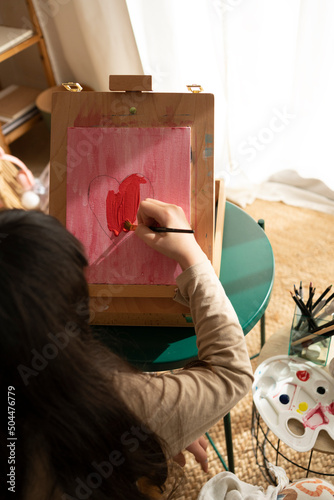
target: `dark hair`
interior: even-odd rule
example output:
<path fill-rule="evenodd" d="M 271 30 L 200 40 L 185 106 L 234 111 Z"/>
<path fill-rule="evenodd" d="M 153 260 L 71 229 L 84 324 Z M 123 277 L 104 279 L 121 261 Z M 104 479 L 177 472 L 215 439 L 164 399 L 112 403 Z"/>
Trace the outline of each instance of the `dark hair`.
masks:
<path fill-rule="evenodd" d="M 167 464 L 162 444 L 156 435 L 147 429 L 147 435 L 137 448 L 127 446 L 122 436 L 135 426 L 143 428 L 142 424 L 124 403 L 125 395 L 118 394 L 113 383 L 113 374 L 118 371 L 131 370 L 129 366 L 94 338 L 89 329 L 88 287 L 84 275 L 84 269 L 87 263 L 81 243 L 56 219 L 39 211 L 14 210 L 0 211 L 0 265 L 1 385 L 3 389 L 12 388 L 15 395 L 15 434 L 17 438 L 16 465 L 16 489 L 22 491 L 29 479 L 28 462 L 41 452 L 47 457 L 53 488 L 68 494 L 61 498 L 78 498 L 79 484 L 83 490 L 91 490 L 91 494 L 80 497 L 101 500 L 150 498 L 138 490 L 136 482 L 143 477 L 162 490 L 167 476 Z M 7 421 L 1 427 L 2 438 L 6 438 L 8 432 Z M 8 448 L 2 446 L 2 454 L 8 455 Z"/>

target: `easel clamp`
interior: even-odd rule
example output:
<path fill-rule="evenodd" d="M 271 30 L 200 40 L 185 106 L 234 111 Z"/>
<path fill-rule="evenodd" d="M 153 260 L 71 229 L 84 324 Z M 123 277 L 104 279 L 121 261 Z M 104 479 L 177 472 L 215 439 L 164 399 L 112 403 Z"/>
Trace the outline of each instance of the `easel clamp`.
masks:
<path fill-rule="evenodd" d="M 145 91 L 152 91 L 152 79 L 151 75 L 109 75 L 109 90 L 112 91 L 140 92 Z"/>

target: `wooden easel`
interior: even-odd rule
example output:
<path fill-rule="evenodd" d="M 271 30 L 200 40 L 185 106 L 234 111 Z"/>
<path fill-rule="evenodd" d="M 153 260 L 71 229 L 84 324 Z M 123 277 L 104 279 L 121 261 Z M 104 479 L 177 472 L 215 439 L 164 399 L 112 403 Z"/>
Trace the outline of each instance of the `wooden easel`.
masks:
<path fill-rule="evenodd" d="M 215 190 L 213 159 L 214 107 L 214 95 L 197 92 L 185 93 L 153 93 L 150 76 L 110 76 L 109 84 L 110 92 L 78 92 L 74 85 L 73 91 L 53 93 L 53 102 L 51 132 L 50 194 L 50 214 L 54 215 L 65 225 L 66 219 L 67 127 L 190 127 L 192 159 L 191 166 L 191 226 L 195 228 L 196 238 L 201 247 L 213 264 L 218 276 L 221 256 L 223 223 L 225 202 L 223 184 L 217 181 Z M 175 285 L 132 285 L 94 284 L 90 283 L 90 288 L 92 324 L 184 326 L 192 326 L 189 309 L 173 301 Z M 215 231 L 215 200 L 218 205 L 216 220 L 216 226 L 219 230 Z"/>

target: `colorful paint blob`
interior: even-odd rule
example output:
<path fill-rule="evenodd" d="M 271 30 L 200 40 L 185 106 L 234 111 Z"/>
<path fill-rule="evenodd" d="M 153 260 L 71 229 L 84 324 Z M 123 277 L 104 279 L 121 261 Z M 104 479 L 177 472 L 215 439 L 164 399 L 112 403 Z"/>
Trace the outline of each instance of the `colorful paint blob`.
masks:
<path fill-rule="evenodd" d="M 334 385 L 332 377 L 313 363 L 300 358 L 287 355 L 281 355 L 269 358 L 262 362 L 254 374 L 253 393 L 253 400 L 259 414 L 270 430 L 287 445 L 296 451 L 304 452 L 309 451 L 314 447 L 320 432 L 328 433 L 329 438 L 334 439 Z M 265 391 L 262 389 L 268 387 L 270 381 L 275 390 Z"/>
<path fill-rule="evenodd" d="M 300 402 L 302 403 L 299 403 L 297 412 L 300 413 L 304 413 L 308 408 L 308 404 L 304 401 Z"/>
<path fill-rule="evenodd" d="M 327 411 L 332 415 L 334 415 L 334 402 L 332 402 L 329 406 L 328 404 Z"/>
<path fill-rule="evenodd" d="M 318 498 L 321 499 L 328 499 L 334 496 L 334 486 L 327 482 L 322 479 L 314 478 L 310 479 L 302 479 L 291 483 L 281 491 L 277 498 L 281 500 L 302 500 Z"/>
<path fill-rule="evenodd" d="M 296 375 L 298 379 L 304 382 L 309 380 L 310 376 L 310 373 L 308 371 L 304 370 L 301 370 L 297 371 Z"/>
<path fill-rule="evenodd" d="M 321 403 L 320 403 L 314 408 L 309 410 L 309 412 L 303 418 L 303 422 L 305 427 L 308 427 L 314 430 L 315 429 L 320 426 L 325 425 L 329 423 L 329 420 L 325 414 L 326 408 L 323 407 Z"/>
<path fill-rule="evenodd" d="M 289 403 L 290 402 L 290 398 L 288 394 L 281 394 L 279 397 L 279 401 L 283 404 L 285 405 Z"/>
<path fill-rule="evenodd" d="M 115 236 L 118 236 L 122 230 L 127 231 L 124 227 L 124 221 L 129 220 L 132 224 L 135 222 L 140 201 L 140 184 L 146 184 L 146 179 L 141 175 L 135 173 L 127 177 L 120 183 L 118 193 L 113 190 L 109 190 L 106 199 L 106 211 L 107 223 L 109 231 L 113 232 Z"/>

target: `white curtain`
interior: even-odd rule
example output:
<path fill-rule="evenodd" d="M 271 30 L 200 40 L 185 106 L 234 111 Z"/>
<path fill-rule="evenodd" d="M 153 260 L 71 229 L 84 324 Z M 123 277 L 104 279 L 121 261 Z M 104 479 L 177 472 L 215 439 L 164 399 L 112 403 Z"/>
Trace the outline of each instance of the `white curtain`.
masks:
<path fill-rule="evenodd" d="M 334 67 L 333 63 L 334 39 L 334 3 L 329 0 L 320 1 L 312 0 L 251 0 L 239 2 L 227 13 L 224 32 L 229 61 L 227 72 L 227 85 L 229 117 L 229 142 L 231 149 L 231 160 L 226 169 L 230 184 L 242 198 L 242 187 L 247 196 L 247 183 L 254 185 L 254 195 L 270 199 L 282 199 L 300 204 L 301 193 L 290 186 L 307 189 L 303 194 L 312 209 L 323 202 L 317 198 L 319 194 L 334 200 L 334 158 L 332 117 L 334 112 Z M 334 213 L 332 204 L 324 200 L 325 210 Z M 258 184 L 269 179 L 274 182 L 269 184 Z"/>
<path fill-rule="evenodd" d="M 299 205 L 305 200 L 305 205 L 334 213 L 334 150 L 332 143 L 334 104 L 334 29 L 334 2 L 329 0 L 176 0 L 126 0 L 144 71 L 154 76 L 156 89 L 184 91 L 184 84 L 196 80 L 206 91 L 215 93 L 215 168 L 216 176 L 225 178 L 230 198 L 242 204 L 252 201 L 255 196 L 280 200 Z"/>
<path fill-rule="evenodd" d="M 300 204 L 303 197 L 311 208 L 318 208 L 323 202 L 325 211 L 334 212 L 334 144 L 332 146 L 334 105 L 334 0 L 93 0 L 35 0 L 39 13 L 46 21 L 45 32 L 59 80 L 74 79 L 87 84 L 98 90 L 107 90 L 109 74 L 150 74 L 153 78 L 153 90 L 187 92 L 186 84 L 201 84 L 205 91 L 215 94 L 215 171 L 217 177 L 224 177 L 231 197 L 242 203 L 253 200 L 254 196 L 288 200 L 292 204 Z M 51 10 L 47 15 L 46 4 Z"/>
<path fill-rule="evenodd" d="M 126 0 L 136 41 L 145 74 L 152 74 L 154 91 L 188 92 L 186 85 L 198 84 L 202 86 L 205 92 L 214 94 L 215 98 L 215 171 L 227 161 L 228 155 L 227 132 L 226 127 L 227 113 L 225 89 L 226 67 L 223 38 L 223 14 L 220 3 L 216 1 L 192 0 L 168 0 L 164 1 L 148 0 Z"/>

